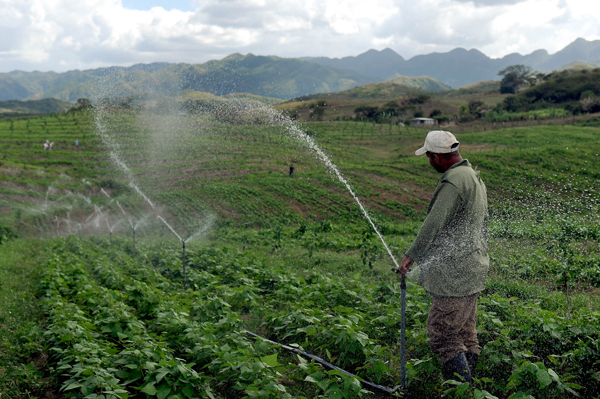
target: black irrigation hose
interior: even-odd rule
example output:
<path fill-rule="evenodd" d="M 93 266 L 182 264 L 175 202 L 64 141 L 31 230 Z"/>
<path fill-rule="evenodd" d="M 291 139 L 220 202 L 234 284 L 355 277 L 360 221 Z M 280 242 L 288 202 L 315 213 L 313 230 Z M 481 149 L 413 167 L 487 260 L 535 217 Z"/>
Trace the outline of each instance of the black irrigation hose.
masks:
<path fill-rule="evenodd" d="M 330 363 L 317 356 L 299 350 L 289 346 L 278 343 L 274 341 L 270 340 L 248 331 L 242 331 L 252 337 L 261 339 L 268 342 L 281 347 L 287 350 L 303 356 L 307 358 L 311 359 L 321 364 L 327 368 L 339 371 L 351 377 L 358 377 Z M 393 394 L 396 390 L 367 381 L 361 380 L 360 383 L 371 387 L 384 392 L 388 394 Z"/>

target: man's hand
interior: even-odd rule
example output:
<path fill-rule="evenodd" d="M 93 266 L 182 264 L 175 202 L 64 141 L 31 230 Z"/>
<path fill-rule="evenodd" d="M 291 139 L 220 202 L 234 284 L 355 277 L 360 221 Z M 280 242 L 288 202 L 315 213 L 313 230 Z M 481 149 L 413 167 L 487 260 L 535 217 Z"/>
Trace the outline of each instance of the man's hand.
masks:
<path fill-rule="evenodd" d="M 406 256 L 404 256 L 399 267 L 398 266 L 397 272 L 402 275 L 406 275 L 408 273 L 411 266 L 414 262 L 410 257 Z"/>

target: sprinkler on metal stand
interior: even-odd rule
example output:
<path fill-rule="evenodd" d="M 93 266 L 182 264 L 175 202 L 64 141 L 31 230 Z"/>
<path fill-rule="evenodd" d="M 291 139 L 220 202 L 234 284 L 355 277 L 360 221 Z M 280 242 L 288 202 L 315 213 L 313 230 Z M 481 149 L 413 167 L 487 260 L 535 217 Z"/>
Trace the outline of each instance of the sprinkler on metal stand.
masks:
<path fill-rule="evenodd" d="M 185 246 L 185 241 L 183 240 L 181 240 L 182 244 L 182 254 L 183 274 L 183 287 L 185 291 L 186 289 L 186 265 Z"/>
<path fill-rule="evenodd" d="M 406 388 L 406 288 L 407 290 L 406 281 L 406 276 L 401 274 L 401 376 L 400 387 L 397 392 L 404 398 L 409 398 L 411 397 L 409 393 Z M 397 274 L 398 270 L 394 268 L 390 269 Z"/>
<path fill-rule="evenodd" d="M 132 227 L 133 243 L 133 256 L 136 257 L 137 255 L 136 247 L 135 228 Z"/>
<path fill-rule="evenodd" d="M 183 285 L 184 291 L 186 288 L 186 280 L 185 259 L 185 240 L 181 238 L 173 228 L 171 225 L 169 225 L 163 217 L 157 214 L 157 218 L 161 220 L 169 229 L 182 243 L 182 251 L 183 273 Z"/>

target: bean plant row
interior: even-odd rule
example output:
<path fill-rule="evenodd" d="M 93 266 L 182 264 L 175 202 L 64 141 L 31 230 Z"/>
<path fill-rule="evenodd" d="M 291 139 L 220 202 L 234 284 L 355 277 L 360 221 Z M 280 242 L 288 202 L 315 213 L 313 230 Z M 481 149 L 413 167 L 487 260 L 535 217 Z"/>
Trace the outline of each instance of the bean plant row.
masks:
<path fill-rule="evenodd" d="M 46 334 L 51 347 L 54 373 L 66 397 L 109 398 L 146 397 L 150 398 L 311 397 L 344 398 L 382 396 L 379 392 L 369 393 L 359 381 L 366 380 L 393 387 L 399 382 L 399 285 L 395 280 L 375 281 L 356 276 L 340 277 L 310 268 L 292 270 L 262 253 L 228 245 L 197 248 L 188 255 L 188 290 L 183 291 L 180 252 L 152 244 L 138 248 L 138 258 L 134 259 L 126 242 L 120 242 L 112 249 L 105 240 L 82 240 L 74 236 L 56 241 L 47 256 L 47 264 L 40 288 L 49 321 Z M 481 295 L 478 317 L 482 354 L 474 385 L 446 383 L 441 376 L 439 360 L 429 352 L 425 325 L 430 302 L 424 290 L 410 284 L 408 299 L 408 387 L 416 397 L 437 397 L 442 391 L 452 397 L 501 398 L 597 396 L 599 391 L 600 313 L 581 308 L 566 317 L 550 303 L 508 296 L 498 284 L 492 285 Z M 267 342 L 247 336 L 246 331 L 313 353 L 358 376 L 353 378 L 297 356 Z"/>

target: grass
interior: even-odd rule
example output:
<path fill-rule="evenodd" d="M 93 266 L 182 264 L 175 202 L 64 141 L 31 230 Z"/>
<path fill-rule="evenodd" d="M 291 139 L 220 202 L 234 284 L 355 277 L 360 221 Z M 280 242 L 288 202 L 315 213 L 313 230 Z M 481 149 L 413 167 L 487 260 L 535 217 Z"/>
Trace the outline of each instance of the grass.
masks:
<path fill-rule="evenodd" d="M 10 399 L 40 397 L 45 393 L 52 391 L 51 380 L 48 379 L 46 343 L 43 334 L 44 316 L 37 299 L 37 286 L 41 272 L 40 266 L 44 255 L 44 243 L 35 239 L 20 239 L 9 241 L 0 245 L 0 315 L 0 390 L 2 397 Z"/>

